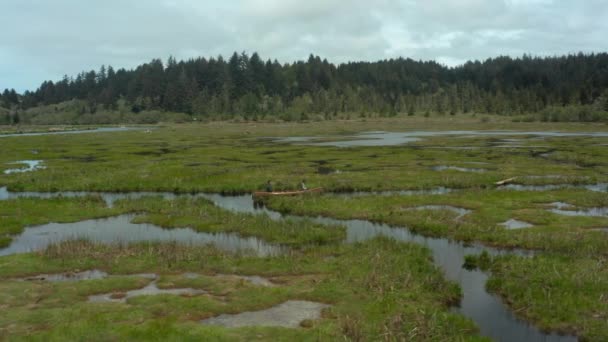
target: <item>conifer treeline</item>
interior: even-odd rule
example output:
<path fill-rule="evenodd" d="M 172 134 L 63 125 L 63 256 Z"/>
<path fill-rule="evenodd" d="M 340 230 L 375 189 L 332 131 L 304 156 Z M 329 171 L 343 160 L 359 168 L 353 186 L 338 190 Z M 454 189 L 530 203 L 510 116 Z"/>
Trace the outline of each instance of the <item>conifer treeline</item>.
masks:
<path fill-rule="evenodd" d="M 549 107 L 562 106 L 600 106 L 603 111 L 608 103 L 608 54 L 582 54 L 544 58 L 525 56 L 519 58 L 501 57 L 472 62 L 451 69 L 436 63 L 399 58 L 374 62 L 354 62 L 336 65 L 311 54 L 308 60 L 287 64 L 262 60 L 258 54 L 234 53 L 227 61 L 222 58 L 199 58 L 179 62 L 170 57 L 165 64 L 157 58 L 130 71 L 103 66 L 97 71 L 82 72 L 75 77 L 66 76 L 58 82 L 46 81 L 35 91 L 18 94 L 13 90 L 5 90 L 0 97 L 0 106 L 21 110 L 76 99 L 83 100 L 87 105 L 87 114 L 102 110 L 116 110 L 119 103 L 126 103 L 132 113 L 148 110 L 180 112 L 198 116 L 241 116 L 246 117 L 275 115 L 279 116 L 317 114 L 331 117 L 341 113 L 377 113 L 385 115 L 400 113 L 439 113 L 452 114 L 474 112 L 510 115 L 540 112 Z"/>

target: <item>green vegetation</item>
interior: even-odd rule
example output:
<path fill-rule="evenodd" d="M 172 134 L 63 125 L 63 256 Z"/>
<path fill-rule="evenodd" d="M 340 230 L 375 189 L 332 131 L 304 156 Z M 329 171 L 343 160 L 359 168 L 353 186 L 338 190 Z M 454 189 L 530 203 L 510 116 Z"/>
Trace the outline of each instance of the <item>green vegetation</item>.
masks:
<path fill-rule="evenodd" d="M 608 217 L 566 217 L 547 211 L 549 202 L 563 201 L 582 206 L 599 206 L 607 200 L 606 193 L 595 193 L 584 190 L 566 190 L 543 192 L 481 190 L 465 190 L 442 195 L 396 196 L 367 196 L 351 198 L 340 196 L 326 196 L 309 198 L 274 198 L 266 203 L 272 208 L 282 212 L 300 215 L 319 215 L 347 219 L 362 219 L 387 223 L 398 226 L 406 226 L 415 232 L 434 237 L 446 237 L 467 242 L 480 241 L 487 245 L 496 246 L 557 251 L 573 255 L 607 255 L 608 247 L 608 239 L 602 238 L 602 232 L 594 231 L 593 228 L 608 226 Z M 411 210 L 422 205 L 448 205 L 473 210 L 459 219 L 455 213 L 445 210 Z M 513 218 L 531 223 L 533 228 L 507 230 L 501 223 Z"/>
<path fill-rule="evenodd" d="M 283 222 L 276 222 L 266 216 L 247 214 L 235 214 L 216 207 L 209 201 L 204 199 L 180 199 L 173 201 L 165 201 L 158 197 L 150 197 L 132 201 L 123 200 L 116 202 L 112 208 L 106 208 L 106 203 L 99 197 L 92 196 L 83 198 L 57 198 L 49 199 L 21 198 L 3 202 L 0 211 L 2 222 L 0 229 L 0 247 L 7 246 L 15 234 L 19 234 L 27 226 L 39 225 L 51 222 L 77 222 L 82 220 L 113 216 L 121 214 L 135 212 L 140 214 L 133 219 L 134 223 L 151 223 L 165 228 L 190 227 L 196 230 L 213 233 L 221 232 L 236 233 L 242 236 L 255 236 L 268 242 L 294 246 L 310 244 L 322 244 L 342 241 L 345 237 L 345 227 L 334 227 L 316 224 L 306 220 Z"/>
<path fill-rule="evenodd" d="M 355 120 L 317 124 L 224 123 L 169 125 L 147 130 L 109 133 L 1 138 L 0 171 L 15 167 L 18 160 L 41 159 L 47 168 L 25 173 L 0 174 L 0 184 L 13 191 L 53 191 L 74 190 L 119 192 L 140 191 L 247 193 L 260 189 L 269 178 L 279 190 L 295 189 L 303 178 L 310 187 L 322 186 L 328 193 L 315 196 L 268 199 L 266 206 L 287 213 L 348 219 L 358 218 L 406 227 L 421 234 L 486 245 L 536 250 L 537 257 L 467 257 L 467 266 L 491 270 L 488 288 L 501 295 L 516 314 L 546 329 L 573 333 L 590 340 L 607 340 L 606 273 L 602 268 L 608 255 L 608 234 L 597 229 L 608 227 L 608 217 L 561 216 L 548 210 L 551 202 L 566 202 L 580 209 L 608 206 L 607 192 L 592 192 L 584 186 L 608 182 L 608 151 L 604 137 L 466 136 L 430 136 L 403 146 L 337 148 L 272 142 L 269 137 L 318 136 L 324 141 L 344 140 L 361 131 L 374 131 L 503 129 L 533 131 L 606 131 L 602 125 L 512 122 L 510 118 L 461 116 L 458 121 L 448 122 L 442 117 L 415 117 L 377 120 Z M 291 253 L 274 257 L 256 257 L 223 253 L 211 247 L 187 247 L 175 244 L 100 245 L 84 241 L 71 241 L 49 247 L 45 252 L 0 257 L 0 335 L 9 339 L 76 340 L 96 336 L 127 340 L 156 339 L 285 340 L 350 339 L 462 340 L 477 337 L 472 323 L 448 309 L 461 293 L 455 285 L 446 282 L 431 264 L 428 251 L 416 246 L 381 239 L 354 245 L 343 244 L 345 228 L 321 226 L 306 220 L 274 221 L 265 216 L 238 214 L 216 208 L 209 201 L 195 197 L 166 200 L 154 196 L 133 200 L 119 200 L 109 209 L 98 195 L 84 198 L 13 199 L 0 202 L 0 234 L 4 246 L 26 226 L 135 213 L 135 221 L 155 224 L 166 228 L 189 227 L 202 232 L 231 232 L 289 246 Z M 267 328 L 226 329 L 199 325 L 198 320 L 215 315 L 268 308 L 293 298 L 332 304 L 319 321 L 307 321 L 301 329 Z M 127 303 L 92 304 L 85 301 L 89 295 L 143 288 L 148 281 L 127 275 L 141 272 L 160 274 L 159 288 L 193 287 L 210 293 L 190 298 L 166 295 L 127 299 Z M 72 283 L 22 282 L 13 278 L 38 274 L 101 268 L 111 274 L 110 278 Z M 453 188 L 447 194 L 372 195 L 348 196 L 340 192 L 433 189 L 440 187 Z M 513 176 L 517 185 L 560 185 L 566 188 L 543 191 L 517 191 L 497 188 L 493 183 Z M 269 278 L 279 286 L 264 288 L 216 274 L 260 275 Z M 471 210 L 465 216 L 449 210 L 419 209 L 428 205 L 444 205 Z M 534 225 L 530 228 L 508 229 L 500 224 L 512 218 Z M 486 172 L 467 172 L 454 169 L 437 170 L 437 166 L 482 169 Z M 202 276 L 191 280 L 182 274 L 194 271 Z M 24 130 L 38 130 L 42 127 L 20 127 Z"/>
<path fill-rule="evenodd" d="M 444 281 L 439 271 L 431 265 L 427 251 L 421 247 L 380 239 L 361 244 L 326 248 L 314 248 L 303 254 L 271 258 L 257 258 L 228 256 L 211 249 L 185 247 L 173 244 L 97 245 L 79 241 L 52 246 L 43 253 L 0 257 L 0 290 L 4 312 L 0 320 L 0 328 L 9 340 L 47 340 L 113 339 L 130 340 L 153 339 L 284 340 L 349 339 L 353 340 L 400 339 L 433 340 L 477 340 L 474 325 L 448 310 L 447 305 L 459 297 L 458 287 Z M 283 302 L 289 299 L 308 300 L 331 304 L 330 308 L 324 311 L 322 320 L 307 323 L 312 327 L 301 329 L 267 328 L 249 328 L 229 329 L 199 325 L 198 320 L 224 313 L 261 310 Z M 143 279 L 126 275 L 142 272 L 162 274 L 158 286 L 162 288 L 191 287 L 206 290 L 210 294 L 190 297 L 164 295 L 128 298 L 128 304 L 99 304 L 86 302 L 88 295 L 139 288 L 147 282 Z M 93 268 L 104 269 L 111 274 L 110 278 L 67 283 L 25 282 L 10 279 L 40 272 L 63 271 Z M 214 277 L 215 273 L 230 274 L 258 274 L 269 278 L 278 286 L 261 287 L 224 277 Z M 187 271 L 201 273 L 202 277 L 191 279 L 180 275 Z"/>
<path fill-rule="evenodd" d="M 513 256 L 506 256 L 495 259 L 491 269 L 492 275 L 487 284 L 488 289 L 500 294 L 513 308 L 519 315 L 535 322 L 542 328 L 576 334 L 582 339 L 592 341 L 606 340 L 608 333 L 608 295 L 605 291 L 608 287 L 608 272 L 606 266 L 606 256 L 595 258 L 576 258 L 560 255 L 542 255 L 532 258 L 525 258 Z"/>
<path fill-rule="evenodd" d="M 105 203 L 101 198 L 93 196 L 82 198 L 55 198 L 51 199 L 21 198 L 13 200 L 0 202 L 0 248 L 8 246 L 10 243 L 12 235 L 19 234 L 26 226 L 39 225 L 51 222 L 76 222 L 89 219 L 113 216 L 120 213 L 119 209 L 111 208 L 107 208 Z"/>
<path fill-rule="evenodd" d="M 344 227 L 334 227 L 312 223 L 308 220 L 286 221 L 279 222 L 271 220 L 267 215 L 238 214 L 217 208 L 213 203 L 205 199 L 180 199 L 172 201 L 163 200 L 158 197 L 150 197 L 132 201 L 117 201 L 114 205 L 122 211 L 144 213 L 133 219 L 134 223 L 151 223 L 165 228 L 182 227 L 190 227 L 196 230 L 212 233 L 220 232 L 237 233 L 242 236 L 255 236 L 268 242 L 294 246 L 312 244 L 321 244 L 343 241 L 346 235 Z"/>
<path fill-rule="evenodd" d="M 0 96 L 0 106 L 15 111 L 0 116 L 0 124 L 68 124 L 145 123 L 149 122 L 235 119 L 251 121 L 266 120 L 300 121 L 358 117 L 428 116 L 432 113 L 450 118 L 458 114 L 493 113 L 514 117 L 516 121 L 608 121 L 608 79 L 605 75 L 608 62 L 608 54 L 582 54 L 554 57 L 533 58 L 525 55 L 520 58 L 500 57 L 483 61 L 468 62 L 455 68 L 449 68 L 438 63 L 399 58 L 374 62 L 358 62 L 336 65 L 311 54 L 308 60 L 286 64 L 262 59 L 259 54 L 235 53 L 227 61 L 222 58 L 198 58 L 179 62 L 171 57 L 164 63 L 157 58 L 132 70 L 118 69 L 105 66 L 54 82 L 45 80 L 36 91 L 27 91 L 22 95 L 7 89 Z"/>
<path fill-rule="evenodd" d="M 535 125 L 480 123 L 474 120 L 442 126 L 435 120 L 406 119 L 370 122 L 335 123 L 322 127 L 312 124 L 258 124 L 254 125 L 224 124 L 171 126 L 150 131 L 117 132 L 109 134 L 99 134 L 2 138 L 3 150 L 0 154 L 0 164 L 34 157 L 44 161 L 48 168 L 37 172 L 3 176 L 3 183 L 15 191 L 31 190 L 48 191 L 71 190 L 108 191 L 151 191 L 249 193 L 260 188 L 271 177 L 278 189 L 294 189 L 303 177 L 310 186 L 321 186 L 330 191 L 425 189 L 443 186 L 454 188 L 488 187 L 494 182 L 508 177 L 547 174 L 564 176 L 558 179 L 527 179 L 522 176 L 520 182 L 540 184 L 551 182 L 597 183 L 607 180 L 608 165 L 603 162 L 608 154 L 600 139 L 579 137 L 549 138 L 541 141 L 525 140 L 520 148 L 494 148 L 502 143 L 497 137 L 473 137 L 469 138 L 444 136 L 431 137 L 407 146 L 340 148 L 279 144 L 269 141 L 268 136 L 292 136 L 316 134 L 344 137 L 361 130 L 396 129 L 414 129 L 436 124 L 441 128 L 459 129 L 492 128 L 539 129 Z M 433 172 L 432 167 L 439 165 L 461 166 L 488 169 L 486 173 L 470 173 L 451 170 Z M 542 159 L 537 155 L 559 149 L 560 153 Z M 565 129 L 564 125 L 545 125 L 543 129 Z M 575 130 L 595 130 L 595 126 L 579 126 Z M 450 149 L 460 145 L 472 149 Z M 486 166 L 470 163 L 490 162 Z M 340 171 L 323 174 L 326 169 Z"/>

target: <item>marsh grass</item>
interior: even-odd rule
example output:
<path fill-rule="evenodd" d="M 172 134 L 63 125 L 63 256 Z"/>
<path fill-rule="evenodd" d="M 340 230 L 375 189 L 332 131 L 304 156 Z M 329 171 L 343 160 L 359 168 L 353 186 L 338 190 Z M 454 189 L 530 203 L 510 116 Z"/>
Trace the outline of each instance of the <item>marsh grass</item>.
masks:
<path fill-rule="evenodd" d="M 565 177 L 557 182 L 566 182 L 570 179 L 591 183 L 608 179 L 602 171 L 608 167 L 605 162 L 608 152 L 597 144 L 599 139 L 572 137 L 542 140 L 546 148 L 537 148 L 534 140 L 525 142 L 522 149 L 492 149 L 493 137 L 430 137 L 406 146 L 342 148 L 280 144 L 269 141 L 268 137 L 329 134 L 348 135 L 363 130 L 413 130 L 434 123 L 433 129 L 454 129 L 497 128 L 489 124 L 465 126 L 465 122 L 442 123 L 438 121 L 382 121 L 331 123 L 325 125 L 303 124 L 239 124 L 177 125 L 160 128 L 147 133 L 136 131 L 75 135 L 2 138 L 5 148 L 0 154 L 0 163 L 31 159 L 33 149 L 37 150 L 36 159 L 44 160 L 48 168 L 34 173 L 3 176 L 1 181 L 16 191 L 32 190 L 45 191 L 74 190 L 107 191 L 166 191 L 183 193 L 204 191 L 222 193 L 248 193 L 261 188 L 270 177 L 280 190 L 295 189 L 302 178 L 311 186 L 321 186 L 330 191 L 421 189 L 437 187 L 470 188 L 486 187 L 498 180 L 515 176 L 557 174 Z M 557 160 L 538 158 L 537 154 L 552 149 L 591 160 L 587 163 L 561 159 Z M 428 170 L 432 165 L 448 165 L 489 169 L 484 173 L 469 173 L 452 170 L 438 171 Z M 542 129 L 583 130 L 598 130 L 597 126 L 574 127 L 544 124 Z M 512 128 L 540 130 L 538 126 L 520 124 Z M 341 172 L 325 174 L 319 172 L 320 162 L 323 167 Z M 462 145 L 474 148 L 470 150 L 450 149 Z M 547 180 L 537 179 L 525 182 L 541 184 Z M 488 164 L 471 166 L 480 161 Z"/>
<path fill-rule="evenodd" d="M 548 328 L 577 333 L 590 340 L 606 340 L 605 260 L 608 243 L 605 234 L 591 229 L 608 226 L 608 218 L 562 217 L 546 211 L 548 202 L 563 201 L 582 207 L 608 206 L 607 194 L 574 189 L 539 192 L 496 191 L 492 183 L 514 176 L 523 185 L 566 184 L 594 184 L 608 181 L 608 150 L 604 138 L 590 137 L 536 138 L 528 137 L 430 137 L 404 146 L 340 148 L 273 143 L 268 137 L 326 135 L 335 140 L 364 131 L 511 129 L 537 131 L 599 131 L 606 127 L 586 124 L 534 123 L 510 123 L 499 117 L 482 123 L 478 118 L 462 117 L 458 120 L 415 117 L 406 119 L 327 122 L 320 124 L 240 124 L 220 123 L 165 126 L 147 133 L 139 131 L 74 135 L 1 138 L 0 170 L 18 160 L 41 159 L 48 168 L 29 173 L 0 175 L 0 183 L 15 191 L 47 191 L 78 190 L 119 192 L 140 191 L 251 193 L 271 178 L 279 190 L 295 189 L 300 181 L 336 192 L 447 188 L 460 189 L 447 195 L 344 197 L 327 195 L 311 198 L 273 199 L 266 204 L 280 211 L 308 215 L 366 219 L 409 228 L 421 234 L 497 246 L 536 249 L 553 254 L 530 259 L 507 257 L 491 260 L 492 278 L 487 286 L 502 295 L 518 314 Z M 54 221 L 70 222 L 134 211 L 140 213 L 137 222 L 149 222 L 168 228 L 186 226 L 205 232 L 234 232 L 292 246 L 292 253 L 265 258 L 225 253 L 210 246 L 198 247 L 167 243 L 107 245 L 75 240 L 51 246 L 43 252 L 0 257 L 0 335 L 9 340 L 312 340 L 479 340 L 474 325 L 462 316 L 451 313 L 447 305 L 459 299 L 459 288 L 445 281 L 429 259 L 429 252 L 420 247 L 381 239 L 350 245 L 336 244 L 344 238 L 344 227 L 320 227 L 307 221 L 277 223 L 267 218 L 223 212 L 204 200 L 165 201 L 157 197 L 121 202 L 109 209 L 98 196 L 81 199 L 21 199 L 0 202 L 0 247 L 25 227 Z M 302 329 L 255 328 L 229 329 L 201 326 L 197 320 L 214 315 L 267 308 L 289 299 L 303 299 L 332 304 L 320 321 L 307 322 Z M 211 295 L 188 298 L 165 296 L 129 299 L 128 304 L 86 304 L 87 296 L 100 291 L 118 293 L 145 285 L 126 275 L 144 272 L 160 273 L 159 287 L 186 286 L 208 290 Z M 17 276 L 101 268 L 114 276 L 108 279 L 71 284 L 16 282 Z M 276 288 L 258 288 L 213 277 L 215 273 L 269 276 L 280 285 Z M 449 211 L 407 210 L 420 205 L 450 205 L 473 210 L 459 220 Z M 508 230 L 498 224 L 512 218 L 534 223 L 533 229 Z M 484 174 L 430 169 L 438 165 L 488 169 Z M 201 279 L 181 278 L 181 272 L 198 272 Z M 499 147 L 509 138 L 520 139 L 515 146 Z"/>
<path fill-rule="evenodd" d="M 107 208 L 105 202 L 98 196 L 89 196 L 81 198 L 56 198 L 48 199 L 26 198 L 20 198 L 8 201 L 0 201 L 0 248 L 8 246 L 12 240 L 13 236 L 22 232 L 26 226 L 33 226 L 53 222 L 65 223 L 83 221 L 81 220 L 100 218 L 114 216 L 122 212 L 118 209 L 114 208 Z"/>
<path fill-rule="evenodd" d="M 525 258 L 513 256 L 496 257 L 491 267 L 492 275 L 487 284 L 488 289 L 501 295 L 518 316 L 535 322 L 542 328 L 577 335 L 583 340 L 594 341 L 606 340 L 608 336 L 608 273 L 606 257 L 592 258 L 572 258 L 556 255 L 543 255 L 532 258 Z"/>
<path fill-rule="evenodd" d="M 0 318 L 0 329 L 12 340 L 26 339 L 53 340 L 108 336 L 100 333 L 108 329 L 113 339 L 138 340 L 145 337 L 196 338 L 230 340 L 257 339 L 334 340 L 343 338 L 366 340 L 413 338 L 419 340 L 478 340 L 475 327 L 470 321 L 449 311 L 448 304 L 458 300 L 460 293 L 458 286 L 445 281 L 438 270 L 431 263 L 428 250 L 415 245 L 399 243 L 386 239 L 377 239 L 363 243 L 313 248 L 304 253 L 268 258 L 227 255 L 217 250 L 168 244 L 105 245 L 81 241 L 66 242 L 52 246 L 37 254 L 16 255 L 0 258 L 0 293 L 11 298 L 4 306 L 5 315 Z M 307 322 L 305 329 L 260 328 L 228 329 L 198 325 L 197 320 L 220 314 L 260 310 L 290 299 L 308 300 L 331 304 L 331 308 L 324 311 L 322 320 Z M 191 297 L 167 296 L 130 297 L 127 304 L 102 304 L 86 303 L 87 295 L 99 293 L 119 293 L 142 286 L 146 279 L 127 276 L 142 272 L 160 273 L 159 287 L 169 288 L 186 286 L 205 290 L 211 294 Z M 110 278 L 72 283 L 17 282 L 9 279 L 25 274 L 36 273 L 41 269 L 70 270 L 86 267 L 108 270 Z M 255 274 L 272 278 L 277 286 L 261 287 L 227 277 L 217 277 L 216 273 L 229 274 Z M 193 271 L 200 273 L 200 277 L 189 279 L 180 274 Z M 16 264 L 20 267 L 4 267 Z"/>
<path fill-rule="evenodd" d="M 262 239 L 267 242 L 288 245 L 294 247 L 315 244 L 324 244 L 340 242 L 346 237 L 345 226 L 330 226 L 314 223 L 309 220 L 301 220 L 275 221 L 265 215 L 259 215 L 235 213 L 216 207 L 211 201 L 204 199 L 194 199 L 184 198 L 173 200 L 164 200 L 159 197 L 147 197 L 136 200 L 123 200 L 115 202 L 115 207 L 121 211 L 141 213 L 134 219 L 134 223 L 151 223 L 165 228 L 182 227 L 190 227 L 196 230 L 211 233 L 237 233 L 242 236 L 254 236 Z"/>
<path fill-rule="evenodd" d="M 605 255 L 608 248 L 608 239 L 597 239 L 602 234 L 591 229 L 608 225 L 608 219 L 601 217 L 565 217 L 547 211 L 549 202 L 564 201 L 583 207 L 606 202 L 606 193 L 595 193 L 583 190 L 567 189 L 557 191 L 541 192 L 477 190 L 461 191 L 440 195 L 394 196 L 366 196 L 350 198 L 329 195 L 311 198 L 273 198 L 266 203 L 270 208 L 289 214 L 333 217 L 343 219 L 361 219 L 408 227 L 411 231 L 433 237 L 446 237 L 466 242 L 478 241 L 489 245 L 510 248 L 522 248 L 563 252 L 570 255 Z M 447 205 L 469 209 L 470 213 L 457 219 L 457 214 L 447 210 L 408 210 L 422 205 Z M 516 230 L 505 229 L 500 223 L 512 218 L 532 223 L 535 227 Z"/>

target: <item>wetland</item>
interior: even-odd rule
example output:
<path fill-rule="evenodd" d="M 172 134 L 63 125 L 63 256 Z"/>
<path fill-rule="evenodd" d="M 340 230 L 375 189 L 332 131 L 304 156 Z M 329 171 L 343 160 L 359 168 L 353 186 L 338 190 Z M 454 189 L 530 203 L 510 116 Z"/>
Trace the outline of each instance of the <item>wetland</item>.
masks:
<path fill-rule="evenodd" d="M 151 130 L 94 131 L 87 134 L 12 136 L 0 140 L 0 303 L 5 314 L 0 320 L 0 332 L 10 340 L 31 339 L 57 340 L 76 339 L 112 329 L 112 339 L 143 339 L 158 335 L 169 339 L 268 340 L 511 340 L 548 341 L 602 340 L 608 337 L 608 273 L 603 266 L 608 256 L 607 211 L 608 155 L 608 129 L 595 125 L 460 122 L 444 125 L 438 121 L 396 119 L 316 124 L 198 124 L 161 126 Z M 309 187 L 324 187 L 320 195 L 270 198 L 258 203 L 250 196 L 270 179 L 277 190 L 295 190 L 303 178 Z M 480 259 L 479 267 L 463 268 L 465 261 Z M 514 177 L 512 184 L 497 187 L 493 183 Z M 28 161 L 43 161 L 32 167 Z"/>

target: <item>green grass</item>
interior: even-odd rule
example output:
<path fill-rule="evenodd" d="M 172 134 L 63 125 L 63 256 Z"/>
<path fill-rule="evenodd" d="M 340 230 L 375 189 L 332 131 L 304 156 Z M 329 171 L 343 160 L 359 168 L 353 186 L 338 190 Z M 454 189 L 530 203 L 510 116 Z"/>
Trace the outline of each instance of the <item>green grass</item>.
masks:
<path fill-rule="evenodd" d="M 515 248 L 522 248 L 555 251 L 572 255 L 608 255 L 608 239 L 604 239 L 601 232 L 594 231 L 593 228 L 608 226 L 608 217 L 566 217 L 546 211 L 550 202 L 563 201 L 584 207 L 601 206 L 608 200 L 606 193 L 596 193 L 584 190 L 565 190 L 545 192 L 506 191 L 484 190 L 469 190 L 442 195 L 397 196 L 367 196 L 350 198 L 339 196 L 322 196 L 307 198 L 274 198 L 268 201 L 269 207 L 285 213 L 314 216 L 319 215 L 344 219 L 363 219 L 408 227 L 413 231 L 427 236 L 444 237 L 467 242 L 479 241 L 487 245 Z M 440 210 L 409 210 L 421 205 L 449 205 L 468 209 L 472 212 L 460 218 L 453 212 Z M 509 230 L 499 224 L 512 218 L 535 224 L 532 228 Z"/>
<path fill-rule="evenodd" d="M 603 146 L 593 146 L 602 139 L 596 138 L 550 138 L 540 141 L 530 140 L 523 143 L 526 148 L 491 148 L 498 140 L 492 137 L 433 137 L 406 146 L 342 148 L 303 146 L 271 143 L 266 137 L 273 136 L 321 135 L 328 134 L 347 135 L 363 130 L 389 129 L 394 130 L 429 129 L 429 124 L 435 125 L 430 129 L 488 129 L 501 127 L 494 124 L 482 124 L 471 122 L 451 123 L 436 121 L 425 122 L 403 120 L 391 121 L 312 124 L 226 124 L 190 125 L 161 127 L 149 133 L 141 131 L 52 136 L 2 138 L 5 148 L 0 154 L 0 164 L 25 159 L 32 159 L 31 150 L 39 150 L 36 159 L 44 160 L 48 168 L 35 173 L 4 176 L 2 182 L 14 190 L 37 190 L 46 191 L 69 190 L 135 191 L 140 190 L 185 192 L 204 191 L 234 193 L 250 192 L 260 188 L 269 178 L 274 180 L 278 189 L 293 189 L 303 177 L 312 186 L 320 186 L 336 191 L 430 188 L 440 186 L 460 188 L 486 187 L 495 181 L 513 176 L 555 174 L 566 176 L 560 183 L 571 179 L 588 183 L 607 180 L 605 162 L 608 152 Z M 590 125 L 504 124 L 501 128 L 540 130 L 558 129 L 596 131 L 599 127 Z M 431 166 L 446 165 L 488 168 L 489 172 L 476 174 L 453 171 L 431 171 Z M 580 157 L 572 160 L 537 158 L 537 154 L 549 151 L 556 148 Z M 320 166 L 342 171 L 338 173 L 324 175 L 317 172 Z M 474 150 L 445 149 L 450 146 L 473 146 Z M 487 162 L 491 164 L 471 166 L 469 162 Z M 575 168 L 579 164 L 594 166 L 590 168 Z M 546 182 L 546 180 L 532 180 L 527 182 Z M 581 157 L 591 160 L 581 162 Z"/>
<path fill-rule="evenodd" d="M 213 233 L 223 232 L 228 233 L 237 233 L 242 236 L 254 236 L 262 239 L 267 242 L 293 246 L 300 246 L 304 245 L 334 243 L 342 241 L 346 236 L 345 227 L 316 224 L 308 220 L 299 220 L 283 222 L 274 221 L 265 215 L 239 214 L 218 208 L 211 201 L 204 199 L 192 199 L 184 198 L 170 201 L 157 197 L 148 197 L 142 199 L 117 201 L 114 206 L 122 211 L 141 213 L 133 221 L 137 223 L 151 223 L 165 228 L 184 227 L 190 227 L 198 231 Z"/>
<path fill-rule="evenodd" d="M 201 232 L 216 233 L 236 233 L 242 236 L 254 236 L 268 242 L 296 247 L 312 244 L 336 243 L 342 241 L 346 236 L 344 227 L 315 224 L 307 220 L 299 220 L 281 223 L 272 220 L 267 216 L 247 214 L 236 214 L 216 207 L 207 199 L 179 199 L 172 201 L 164 200 L 159 197 L 148 197 L 136 200 L 120 200 L 111 208 L 107 208 L 105 203 L 98 195 L 81 198 L 67 198 L 61 197 L 49 199 L 21 198 L 1 202 L 0 215 L 2 219 L 0 227 L 0 247 L 8 246 L 14 236 L 22 232 L 25 227 L 40 225 L 52 222 L 66 223 L 106 217 L 135 212 L 140 214 L 133 219 L 133 223 L 151 223 L 166 228 L 189 227 Z"/>
<path fill-rule="evenodd" d="M 43 253 L 0 257 L 0 286 L 4 313 L 0 319 L 0 329 L 9 340 L 104 340 L 108 339 L 133 340 L 149 339 L 290 340 L 336 340 L 340 339 L 363 340 L 391 339 L 442 340 L 479 340 L 473 323 L 449 311 L 448 304 L 459 298 L 459 287 L 445 281 L 438 270 L 431 264 L 428 251 L 422 247 L 381 239 L 361 244 L 314 248 L 303 254 L 270 258 L 230 257 L 213 249 L 186 247 L 173 244 L 98 245 L 80 241 L 53 246 Z M 198 325 L 198 320 L 223 313 L 231 313 L 264 309 L 289 299 L 309 300 L 331 304 L 331 308 L 323 312 L 323 318 L 305 329 L 259 328 L 226 329 Z M 189 286 L 208 290 L 212 295 L 187 298 L 176 296 L 133 297 L 125 304 L 97 304 L 85 302 L 88 295 L 113 291 L 121 291 L 142 286 L 143 280 L 124 276 L 140 272 L 156 272 L 162 275 L 159 287 Z M 111 278 L 68 283 L 25 282 L 10 280 L 15 277 L 34 274 L 43 269 L 47 272 L 97 268 L 110 272 Z M 271 278 L 279 286 L 268 288 L 258 287 L 242 282 L 213 277 L 214 273 L 233 274 L 257 274 Z M 179 275 L 186 271 L 202 273 L 202 278 L 186 279 Z"/>
<path fill-rule="evenodd" d="M 511 256 L 497 258 L 491 267 L 492 275 L 487 284 L 488 289 L 501 295 L 520 317 L 533 321 L 542 328 L 576 335 L 585 340 L 592 341 L 600 341 L 608 339 L 608 273 L 606 266 L 607 258 L 576 258 L 554 255 L 544 255 L 533 258 L 526 258 Z"/>
<path fill-rule="evenodd" d="M 448 118 L 408 118 L 296 124 L 221 123 L 160 126 L 149 133 L 143 131 L 1 138 L 0 171 L 14 167 L 8 163 L 30 159 L 44 160 L 45 170 L 0 176 L 0 183 L 15 191 L 89 190 L 118 192 L 141 191 L 248 193 L 261 188 L 271 178 L 277 189 L 295 189 L 302 178 L 311 187 L 321 186 L 330 191 L 429 189 L 441 186 L 460 190 L 446 195 L 430 195 L 345 198 L 329 194 L 307 198 L 272 199 L 268 205 L 281 211 L 299 214 L 366 219 L 407 227 L 421 234 L 495 246 L 535 249 L 544 253 L 534 259 L 507 257 L 489 262 L 493 273 L 489 286 L 516 309 L 516 314 L 547 328 L 572 332 L 591 340 L 607 339 L 604 290 L 606 274 L 600 267 L 608 252 L 607 235 L 592 229 L 608 226 L 608 217 L 566 217 L 547 212 L 547 202 L 562 201 L 582 207 L 608 207 L 608 195 L 577 188 L 542 192 L 498 191 L 492 183 L 513 176 L 520 185 L 608 183 L 608 150 L 605 137 L 569 137 L 520 140 L 521 147 L 495 147 L 511 137 L 433 137 L 403 146 L 342 148 L 305 146 L 273 143 L 267 137 L 288 136 L 323 136 L 327 140 L 338 140 L 361 131 L 450 130 L 500 129 L 539 131 L 608 131 L 606 125 L 508 122 L 508 118 L 491 117 L 487 123 L 464 115 L 453 121 Z M 188 248 L 174 244 L 143 244 L 128 246 L 102 246 L 79 241 L 53 246 L 43 253 L 0 257 L 1 335 L 13 340 L 203 340 L 335 340 L 340 339 L 363 340 L 461 340 L 476 337 L 472 323 L 450 312 L 447 305 L 460 295 L 458 289 L 446 282 L 430 264 L 427 251 L 411 245 L 379 240 L 357 245 L 341 245 L 345 232 L 343 227 L 321 227 L 309 221 L 277 223 L 264 216 L 239 215 L 218 209 L 205 200 L 148 198 L 118 202 L 114 208 L 107 208 L 99 197 L 80 199 L 20 199 L 0 202 L 0 246 L 5 245 L 26 226 L 53 222 L 70 222 L 136 211 L 136 222 L 150 222 L 167 228 L 188 226 L 204 232 L 232 232 L 290 246 L 293 252 L 274 258 L 256 258 L 222 253 L 212 248 Z M 267 307 L 295 297 L 334 304 L 332 309 L 310 328 L 293 330 L 270 328 L 227 329 L 200 326 L 196 320 L 215 314 Z M 160 272 L 163 286 L 194 286 L 217 294 L 226 288 L 230 293 L 229 301 L 220 305 L 215 298 L 162 297 L 131 300 L 128 305 L 90 305 L 83 300 L 94 291 L 123 290 L 142 286 L 138 281 L 122 275 L 138 272 Z M 37 284 L 11 281 L 10 277 L 99 267 L 117 276 L 107 279 L 76 284 Z M 257 289 L 216 279 L 214 273 L 264 275 L 282 283 L 278 289 Z M 419 205 L 452 205 L 473 211 L 460 219 L 451 211 L 409 210 Z M 533 228 L 509 231 L 498 224 L 512 218 L 535 224 Z M 485 173 L 469 173 L 452 170 L 435 171 L 431 168 L 442 165 L 486 169 Z M 186 270 L 208 275 L 195 281 L 179 277 Z M 326 174 L 320 168 L 341 171 Z M 34 131 L 47 127 L 19 128 Z"/>
<path fill-rule="evenodd" d="M 12 236 L 21 233 L 26 226 L 31 226 L 45 224 L 51 222 L 58 222 L 65 223 L 112 216 L 119 214 L 121 211 L 115 208 L 107 208 L 105 203 L 100 197 L 94 196 L 80 198 L 55 198 L 51 199 L 23 198 L 0 202 L 0 248 L 9 245 L 12 240 Z"/>

